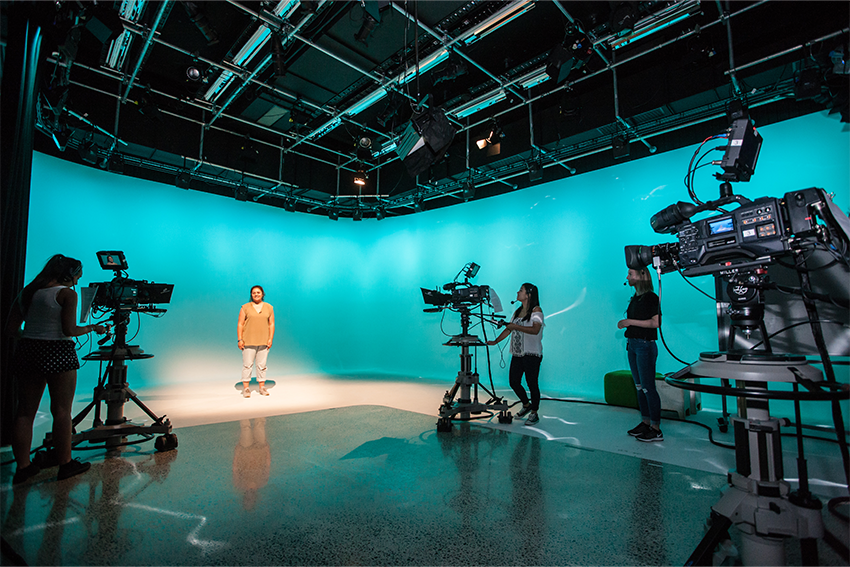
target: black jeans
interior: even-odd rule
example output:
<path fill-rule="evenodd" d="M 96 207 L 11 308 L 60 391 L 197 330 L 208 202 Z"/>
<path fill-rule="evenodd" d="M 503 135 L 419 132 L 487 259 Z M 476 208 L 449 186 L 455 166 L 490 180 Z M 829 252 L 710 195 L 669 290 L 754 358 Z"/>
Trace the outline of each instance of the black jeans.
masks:
<path fill-rule="evenodd" d="M 539 408 L 540 400 L 540 392 L 538 384 L 538 378 L 542 357 L 529 355 L 523 356 L 512 356 L 509 372 L 509 382 L 511 387 L 519 398 L 523 405 L 529 404 L 529 398 L 526 394 L 521 382 L 524 373 L 529 390 L 530 398 L 531 410 L 536 412 Z"/>

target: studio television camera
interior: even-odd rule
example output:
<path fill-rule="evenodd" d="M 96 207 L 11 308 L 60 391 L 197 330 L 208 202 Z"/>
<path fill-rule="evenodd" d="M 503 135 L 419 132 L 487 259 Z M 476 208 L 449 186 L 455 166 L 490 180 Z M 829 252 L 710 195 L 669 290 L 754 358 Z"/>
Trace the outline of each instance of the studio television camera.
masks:
<path fill-rule="evenodd" d="M 823 189 L 810 188 L 786 193 L 782 198 L 764 197 L 751 201 L 739 196 L 731 195 L 699 206 L 684 202 L 679 202 L 664 209 L 652 217 L 650 222 L 655 232 L 677 234 L 679 242 L 658 244 L 653 246 L 627 246 L 625 252 L 627 267 L 635 269 L 651 264 L 663 274 L 680 268 L 685 276 L 728 273 L 752 268 L 775 262 L 779 257 L 791 255 L 793 251 L 819 244 L 839 254 L 848 254 L 848 234 L 847 219 L 837 208 Z M 742 204 L 735 210 L 693 222 L 688 219 L 701 211 L 715 209 L 736 201 Z"/>
<path fill-rule="evenodd" d="M 161 284 L 139 280 L 130 279 L 125 275 L 128 267 L 125 255 L 120 251 L 101 251 L 96 254 L 102 269 L 115 271 L 115 278 L 109 282 L 92 283 L 83 292 L 84 309 L 82 314 L 87 315 L 85 306 L 89 305 L 93 311 L 120 310 L 141 312 L 164 313 L 166 310 L 153 307 L 157 304 L 170 303 L 174 284 Z"/>
<path fill-rule="evenodd" d="M 156 305 L 170 302 L 174 286 L 130 279 L 127 275 L 128 264 L 123 251 L 112 251 L 96 252 L 101 269 L 114 271 L 115 276 L 110 282 L 93 283 L 81 290 L 82 301 L 81 324 L 88 319 L 89 313 L 108 314 L 111 327 L 105 336 L 98 341 L 100 348 L 82 358 L 107 364 L 106 368 L 99 378 L 92 402 L 72 420 L 75 428 L 94 409 L 93 428 L 74 434 L 72 441 L 74 446 L 85 441 L 92 443 L 104 443 L 107 449 L 114 450 L 129 443 L 126 438 L 131 435 L 141 436 L 143 440 L 151 439 L 156 434 L 163 434 L 156 439 L 155 446 L 158 451 L 167 451 L 177 447 L 177 437 L 171 432 L 172 426 L 166 416 L 158 416 L 147 407 L 129 387 L 127 380 L 127 361 L 152 358 L 153 354 L 145 353 L 139 346 L 126 344 L 127 329 L 132 312 L 159 316 L 166 311 Z M 151 425 L 131 423 L 124 415 L 124 404 L 131 399 L 152 421 Z M 105 402 L 107 415 L 105 423 L 101 418 L 101 402 Z"/>
<path fill-rule="evenodd" d="M 819 502 L 810 492 L 802 444 L 799 403 L 803 401 L 832 401 L 834 418 L 839 399 L 848 398 L 836 381 L 815 303 L 821 300 L 848 310 L 848 271 L 850 267 L 850 222 L 822 188 L 811 188 L 787 192 L 781 198 L 765 197 L 752 200 L 733 194 L 730 182 L 749 180 L 754 171 L 762 139 L 746 115 L 738 113 L 727 133 L 728 142 L 723 160 L 714 163 L 725 170 L 714 176 L 722 182 L 718 200 L 701 203 L 688 186 L 694 204 L 679 201 L 651 216 L 650 224 L 657 234 L 677 234 L 678 242 L 625 247 L 626 264 L 633 270 L 652 265 L 659 275 L 678 270 L 685 276 L 713 275 L 716 279 L 719 352 L 702 352 L 698 361 L 666 377 L 666 383 L 682 389 L 723 395 L 723 417 L 718 420 L 721 431 L 725 431 L 726 395 L 739 398 L 739 416 L 733 419 L 737 468 L 728 474 L 730 488 L 711 510 L 711 528 L 686 564 L 710 564 L 712 550 L 728 536 L 727 529 L 734 524 L 744 533 L 743 564 L 785 564 L 781 538 L 795 536 L 802 541 L 805 564 L 817 564 L 817 550 L 810 543 L 824 534 Z M 804 355 L 773 353 L 764 323 L 766 289 L 799 296 L 805 306 L 823 373 L 812 366 Z M 769 399 L 793 400 L 797 419 L 799 490 L 792 493 L 783 477 L 783 463 L 779 432 L 781 422 L 769 414 Z M 838 271 L 839 286 L 825 294 L 814 291 L 810 279 L 813 272 L 827 268 Z M 795 271 L 801 287 L 779 286 L 769 278 L 768 267 L 779 263 Z M 752 347 L 736 348 L 736 331 L 748 336 L 758 328 L 763 341 Z M 728 337 L 722 336 L 724 293 L 728 298 Z M 768 390 L 768 382 L 785 382 L 794 390 Z M 815 254 L 825 256 L 827 261 L 816 268 L 808 265 Z M 841 419 L 835 419 L 839 443 L 843 443 L 845 430 Z M 696 221 L 690 220 L 695 214 L 715 210 L 718 214 Z M 720 379 L 721 387 L 704 384 L 709 378 Z M 730 204 L 740 205 L 733 211 L 723 209 Z"/>
<path fill-rule="evenodd" d="M 444 308 L 468 308 L 472 306 L 490 303 L 490 287 L 485 285 L 473 285 L 469 283 L 469 279 L 474 278 L 480 270 L 480 266 L 474 263 L 468 263 L 457 276 L 464 275 L 464 282 L 459 282 L 456 277 L 454 281 L 443 285 L 442 289 L 448 293 L 421 288 L 424 302 L 435 307 L 426 309 L 426 312 L 437 312 Z"/>
<path fill-rule="evenodd" d="M 477 275 L 480 266 L 471 262 L 462 268 L 453 281 L 442 286 L 443 291 L 421 288 L 424 303 L 432 307 L 424 308 L 425 312 L 433 313 L 448 310 L 460 312 L 461 322 L 461 333 L 450 337 L 444 346 L 461 347 L 460 370 L 451 389 L 446 392 L 439 410 L 437 428 L 438 432 L 447 432 L 452 430 L 452 419 L 468 420 L 473 419 L 472 415 L 486 413 L 492 414 L 498 412 L 499 423 L 511 423 L 512 419 L 509 410 L 509 406 L 504 399 L 496 396 L 491 376 L 491 390 L 480 384 L 479 375 L 473 365 L 473 355 L 470 351 L 470 347 L 487 346 L 478 336 L 469 333 L 471 318 L 475 317 L 482 322 L 497 324 L 503 319 L 501 302 L 496 292 L 486 285 L 473 285 L 468 281 Z M 479 402 L 478 395 L 479 386 L 491 396 L 487 402 Z M 489 306 L 486 314 L 484 307 Z M 464 281 L 458 281 L 462 275 Z"/>

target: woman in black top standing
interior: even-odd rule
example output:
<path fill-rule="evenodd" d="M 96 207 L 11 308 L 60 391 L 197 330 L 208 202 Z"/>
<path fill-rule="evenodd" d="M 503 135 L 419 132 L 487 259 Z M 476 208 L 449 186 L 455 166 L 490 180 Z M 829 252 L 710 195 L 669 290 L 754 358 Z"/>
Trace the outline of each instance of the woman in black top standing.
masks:
<path fill-rule="evenodd" d="M 618 321 L 618 329 L 626 329 L 625 333 L 629 363 L 637 391 L 638 402 L 642 420 L 636 427 L 628 431 L 629 435 L 636 437 L 640 441 L 647 442 L 664 441 L 660 426 L 661 402 L 655 386 L 656 363 L 658 351 L 656 343 L 657 330 L 660 325 L 660 311 L 659 298 L 653 291 L 653 287 L 648 267 L 644 267 L 637 269 L 628 269 L 627 283 L 636 289 L 627 309 L 626 319 Z"/>

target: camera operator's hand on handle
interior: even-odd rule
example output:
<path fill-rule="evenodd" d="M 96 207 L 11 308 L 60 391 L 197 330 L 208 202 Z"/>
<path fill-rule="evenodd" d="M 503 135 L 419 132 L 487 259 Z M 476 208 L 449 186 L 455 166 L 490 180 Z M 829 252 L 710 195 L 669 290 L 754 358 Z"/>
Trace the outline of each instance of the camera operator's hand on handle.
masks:
<path fill-rule="evenodd" d="M 109 332 L 108 326 L 100 324 L 95 324 L 97 325 L 89 325 L 89 328 L 95 332 L 99 335 L 103 335 Z"/>
<path fill-rule="evenodd" d="M 487 346 L 492 346 L 497 344 L 510 335 L 513 326 L 513 324 L 500 321 L 498 327 L 504 327 L 504 330 L 497 336 L 495 340 L 491 340 L 487 341 Z"/>

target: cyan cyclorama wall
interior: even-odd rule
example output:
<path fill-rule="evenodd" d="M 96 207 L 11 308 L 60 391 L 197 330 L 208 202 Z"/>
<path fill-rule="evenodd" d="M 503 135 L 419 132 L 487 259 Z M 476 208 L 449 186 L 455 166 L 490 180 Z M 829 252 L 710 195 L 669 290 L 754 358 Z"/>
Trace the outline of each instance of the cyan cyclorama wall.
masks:
<path fill-rule="evenodd" d="M 541 385 L 545 392 L 603 398 L 603 374 L 628 367 L 623 332 L 616 328 L 633 291 L 625 283 L 624 245 L 670 242 L 676 238 L 653 233 L 649 217 L 673 202 L 689 199 L 682 180 L 699 139 L 690 147 L 485 200 L 381 221 L 338 221 L 181 189 L 86 168 L 38 154 L 34 158 L 26 278 L 30 281 L 51 254 L 62 253 L 84 261 L 82 285 L 111 279 L 112 273 L 100 270 L 94 252 L 113 248 L 126 252 L 130 278 L 175 284 L 172 301 L 163 317 L 133 316 L 128 336 L 155 358 L 129 363 L 128 382 L 135 388 L 191 382 L 199 384 L 239 380 L 241 356 L 235 344 L 238 307 L 248 301 L 251 285 L 262 284 L 275 308 L 277 327 L 269 362 L 270 376 L 280 380 L 293 373 L 385 373 L 452 384 L 459 367 L 459 349 L 442 346 L 448 335 L 460 331 L 458 314 L 424 314 L 420 289 L 449 283 L 466 262 L 474 261 L 482 267 L 474 283 L 491 285 L 508 309 L 518 287 L 525 281 L 537 284 L 546 318 Z M 787 191 L 815 186 L 834 192 L 841 210 L 848 210 L 848 131 L 837 120 L 820 113 L 760 129 L 765 140 L 754 178 L 735 185 L 735 192 L 752 198 L 783 195 Z M 682 360 L 695 360 L 701 351 L 717 349 L 715 304 L 672 273 L 662 277 L 663 330 L 669 346 Z M 696 176 L 696 192 L 704 201 L 718 197 L 717 167 L 705 167 Z M 497 387 L 507 387 L 507 370 L 499 367 L 500 351 L 491 347 L 492 370 Z M 90 361 L 80 373 L 80 392 L 94 385 L 99 365 Z M 664 373 L 682 367 L 662 349 L 657 367 Z M 713 279 L 706 275 L 691 282 L 713 295 Z M 486 358 L 479 348 L 478 371 L 486 377 Z M 719 407 L 715 396 L 706 396 L 705 405 Z"/>

